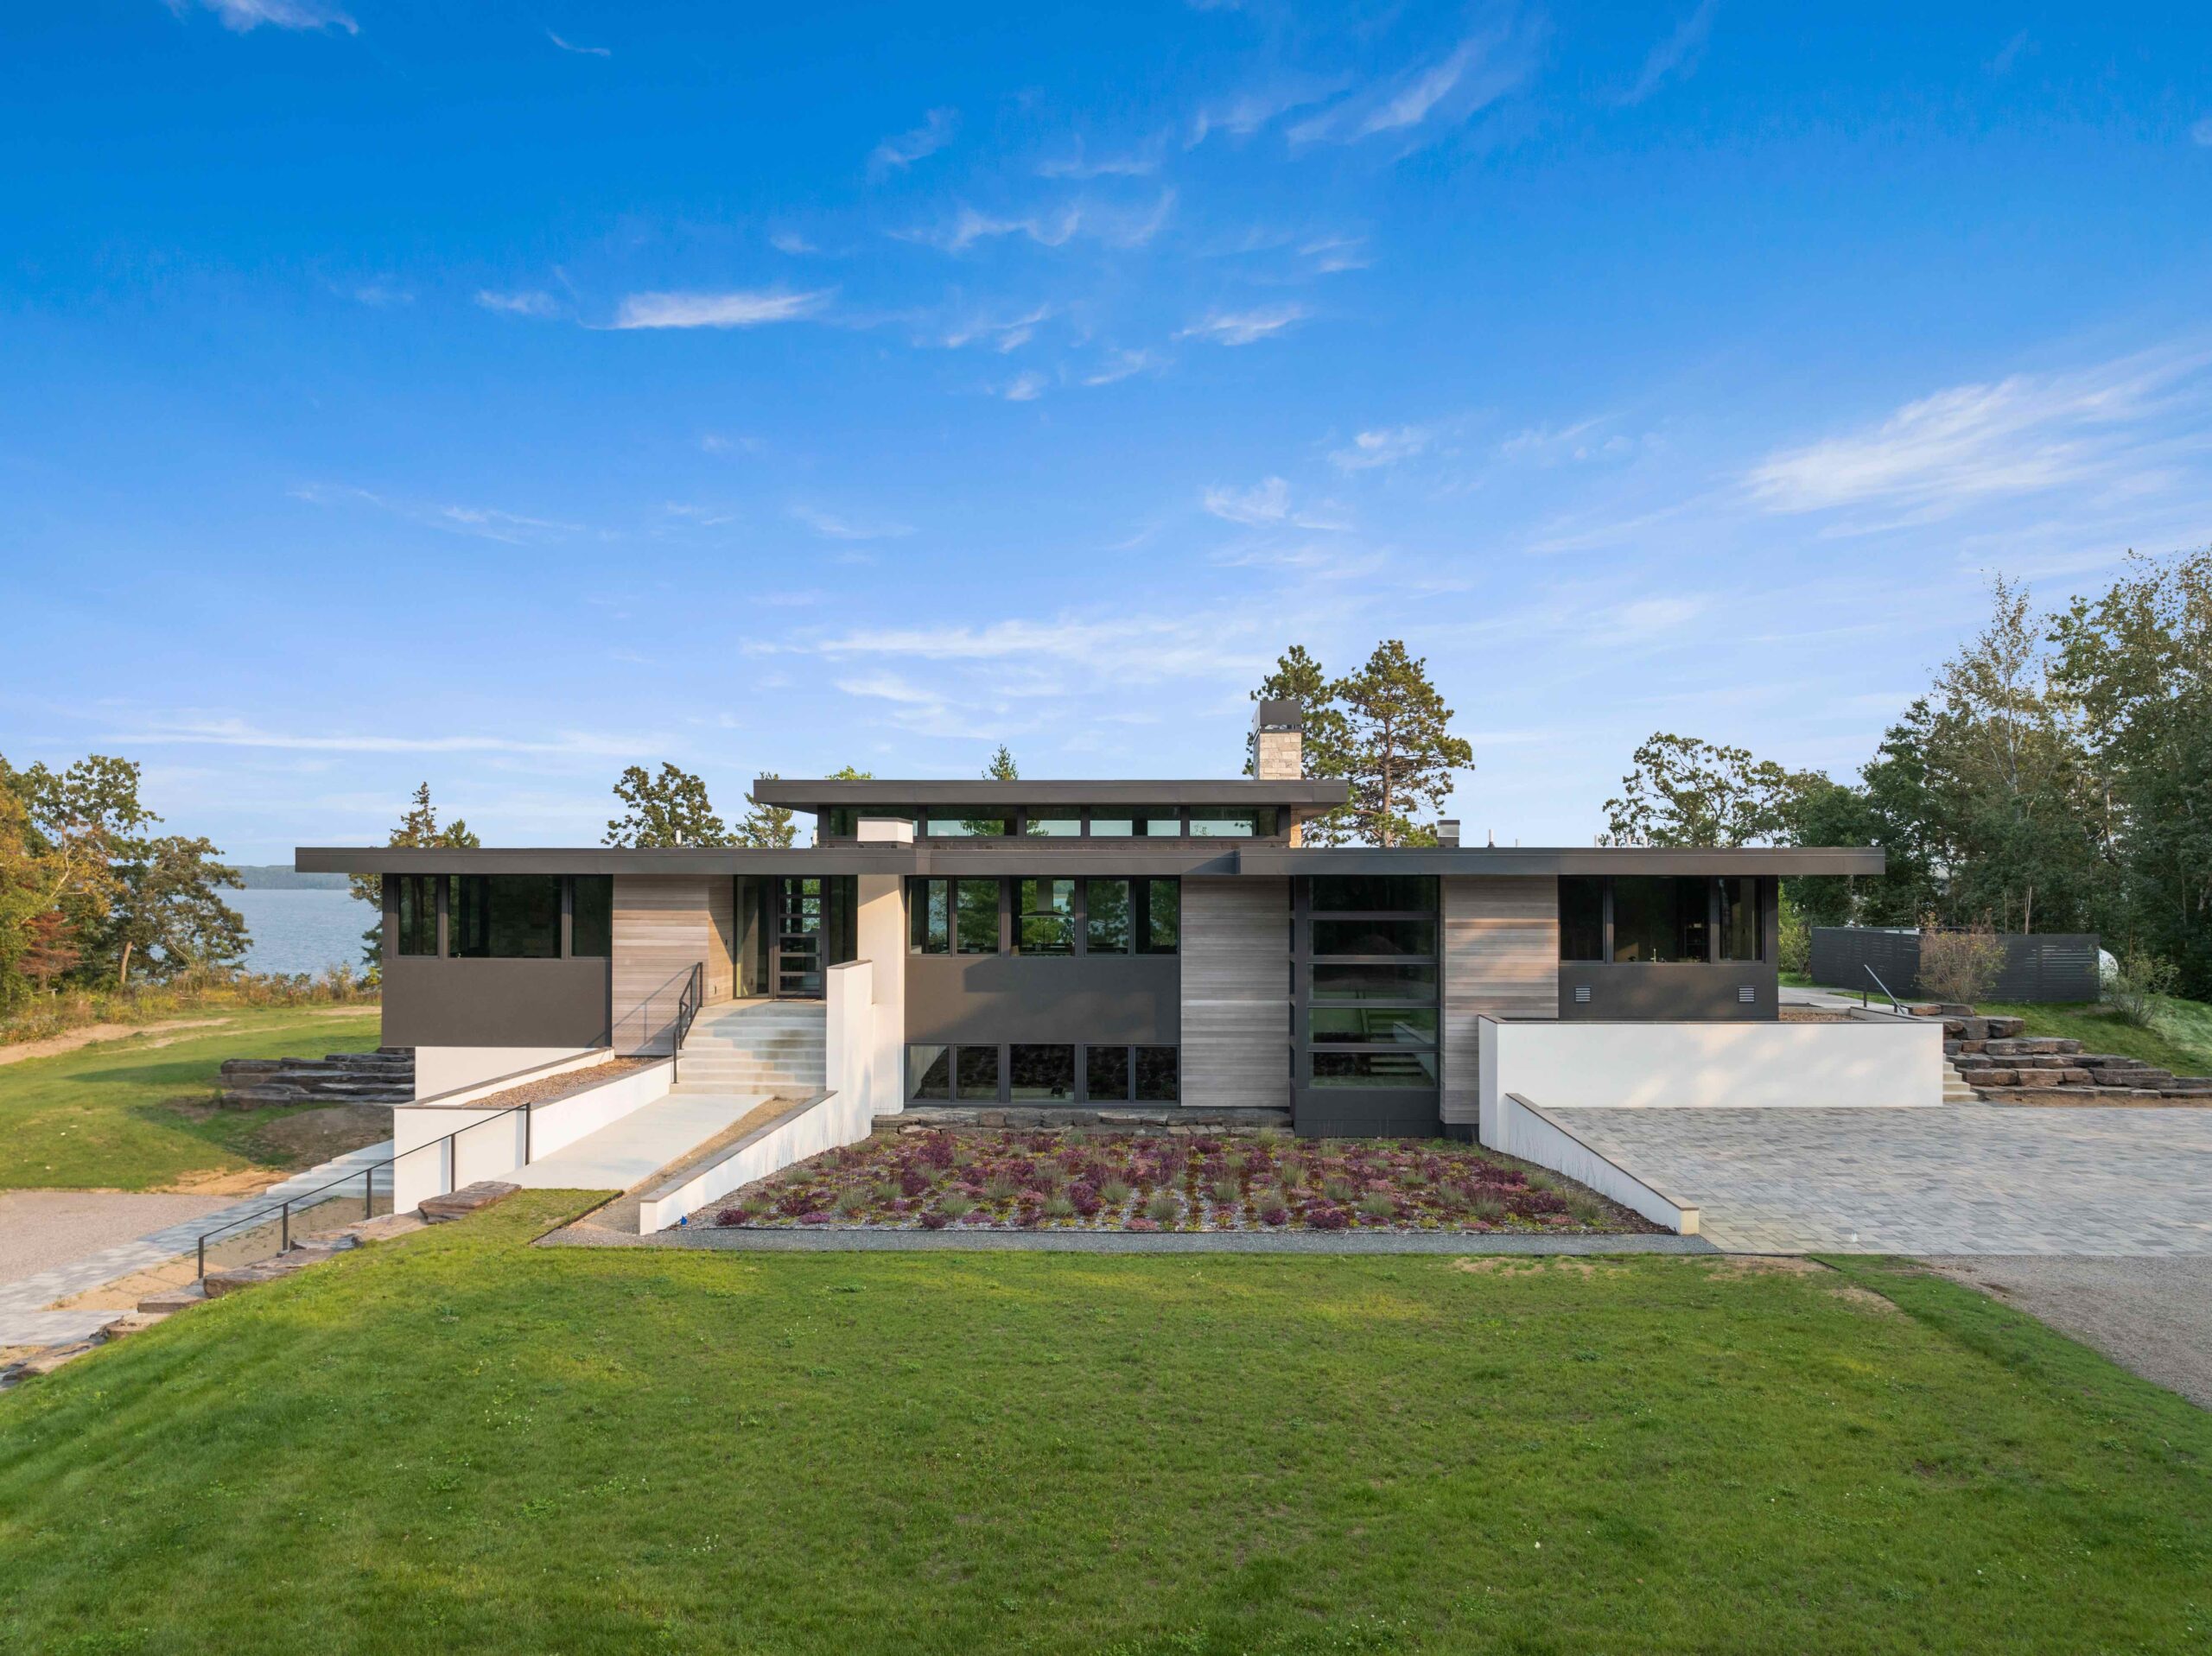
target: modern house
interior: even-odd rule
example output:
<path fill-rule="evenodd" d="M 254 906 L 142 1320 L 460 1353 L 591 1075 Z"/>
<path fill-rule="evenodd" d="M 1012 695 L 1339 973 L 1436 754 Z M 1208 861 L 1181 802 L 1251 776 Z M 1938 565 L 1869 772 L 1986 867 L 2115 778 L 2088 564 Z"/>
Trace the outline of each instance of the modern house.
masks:
<path fill-rule="evenodd" d="M 1345 784 L 1304 775 L 1298 704 L 1264 701 L 1256 711 L 1254 775 L 1224 781 L 759 781 L 752 798 L 813 817 L 816 843 L 804 848 L 300 849 L 297 868 L 383 876 L 385 1039 L 414 1048 L 423 1097 L 588 1052 L 666 1053 L 688 1026 L 682 1073 L 769 1091 L 817 1088 L 838 1076 L 867 1090 L 878 1112 L 924 1106 L 1264 1112 L 1307 1134 L 1474 1133 L 1484 1021 L 1706 1025 L 1777 1019 L 1777 881 L 1783 875 L 1880 873 L 1883 853 L 1867 849 L 1461 847 L 1451 825 L 1436 847 L 1319 848 L 1303 846 L 1300 825 L 1345 800 Z M 818 1010 L 843 966 L 867 961 L 864 1032 L 845 1034 Z"/>

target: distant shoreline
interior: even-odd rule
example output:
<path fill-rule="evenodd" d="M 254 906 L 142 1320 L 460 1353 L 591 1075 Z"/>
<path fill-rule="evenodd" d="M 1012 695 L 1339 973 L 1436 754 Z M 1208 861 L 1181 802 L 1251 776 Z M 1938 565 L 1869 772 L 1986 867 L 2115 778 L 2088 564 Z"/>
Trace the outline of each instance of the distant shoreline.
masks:
<path fill-rule="evenodd" d="M 347 887 L 348 875 L 336 872 L 299 872 L 289 865 L 233 865 L 245 890 L 342 890 Z"/>

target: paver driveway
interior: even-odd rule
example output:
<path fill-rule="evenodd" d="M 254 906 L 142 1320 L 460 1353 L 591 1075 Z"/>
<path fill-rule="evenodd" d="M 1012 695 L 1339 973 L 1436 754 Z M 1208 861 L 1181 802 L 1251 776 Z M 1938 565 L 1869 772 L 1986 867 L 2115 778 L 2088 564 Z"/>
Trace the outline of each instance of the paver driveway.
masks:
<path fill-rule="evenodd" d="M 1917 1109 L 1579 1109 L 1554 1111 L 1554 1118 L 1594 1148 L 1670 1196 L 1699 1206 L 1704 1235 L 1726 1250 L 1752 1252 L 1871 1252 L 1914 1254 L 2212 1255 L 2212 1109 L 2031 1108 L 1968 1105 Z"/>

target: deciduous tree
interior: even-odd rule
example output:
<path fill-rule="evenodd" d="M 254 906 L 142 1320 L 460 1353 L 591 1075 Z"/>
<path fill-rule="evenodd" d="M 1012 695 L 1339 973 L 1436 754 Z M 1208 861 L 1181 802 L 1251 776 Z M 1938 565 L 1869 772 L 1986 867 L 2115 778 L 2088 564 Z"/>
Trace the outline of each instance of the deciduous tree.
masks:
<path fill-rule="evenodd" d="M 734 843 L 728 828 L 713 809 L 702 779 L 664 761 L 656 777 L 634 765 L 626 769 L 613 788 L 618 799 L 629 808 L 622 817 L 610 820 L 602 842 L 609 846 L 649 847 L 683 846 L 721 847 Z"/>

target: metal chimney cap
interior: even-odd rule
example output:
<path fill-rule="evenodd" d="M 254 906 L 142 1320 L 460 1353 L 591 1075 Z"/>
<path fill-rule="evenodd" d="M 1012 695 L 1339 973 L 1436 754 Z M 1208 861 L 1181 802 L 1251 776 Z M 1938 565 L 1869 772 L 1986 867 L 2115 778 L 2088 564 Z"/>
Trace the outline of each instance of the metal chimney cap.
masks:
<path fill-rule="evenodd" d="M 1254 728 L 1258 731 L 1302 732 L 1303 713 L 1301 704 L 1294 699 L 1261 700 L 1256 703 L 1254 717 Z"/>

